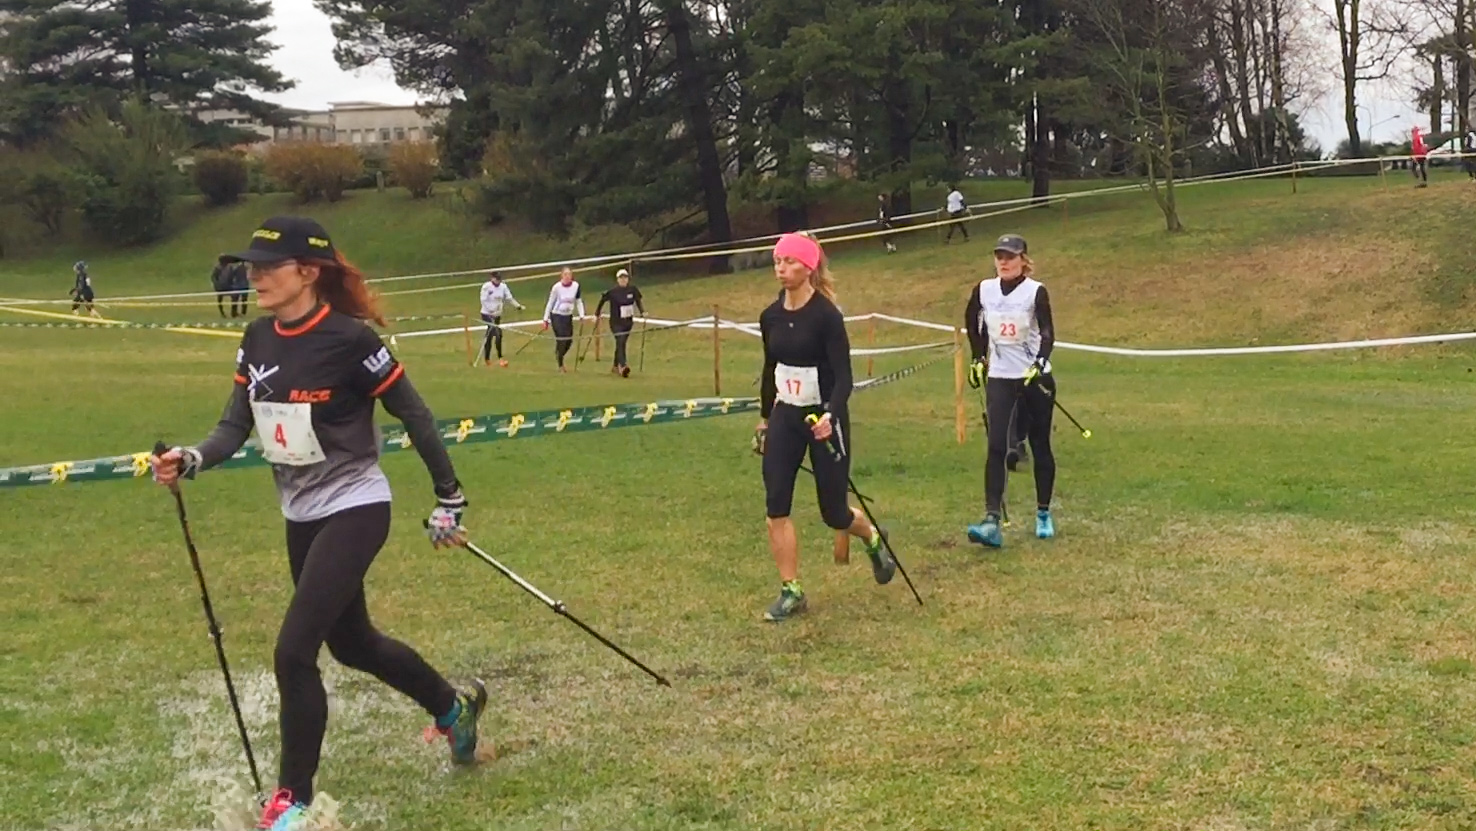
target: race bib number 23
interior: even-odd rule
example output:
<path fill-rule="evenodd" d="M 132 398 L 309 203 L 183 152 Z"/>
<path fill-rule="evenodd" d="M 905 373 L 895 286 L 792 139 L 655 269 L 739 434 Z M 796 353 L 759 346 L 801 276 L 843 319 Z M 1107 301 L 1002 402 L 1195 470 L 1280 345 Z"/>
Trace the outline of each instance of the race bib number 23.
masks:
<path fill-rule="evenodd" d="M 310 403 L 285 403 L 253 402 L 252 407 L 263 456 L 269 463 L 293 466 L 304 466 L 324 461 L 326 457 L 312 426 Z"/>

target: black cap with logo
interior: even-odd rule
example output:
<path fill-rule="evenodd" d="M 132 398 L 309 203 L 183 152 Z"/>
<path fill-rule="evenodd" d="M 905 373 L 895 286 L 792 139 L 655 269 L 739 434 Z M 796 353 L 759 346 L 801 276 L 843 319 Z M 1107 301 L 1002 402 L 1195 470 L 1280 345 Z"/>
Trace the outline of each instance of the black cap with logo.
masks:
<path fill-rule="evenodd" d="M 275 216 L 265 220 L 253 234 L 248 248 L 240 253 L 224 255 L 222 261 L 231 262 L 267 263 L 298 259 L 336 259 L 336 251 L 325 229 L 316 221 L 310 218 L 290 216 Z"/>
<path fill-rule="evenodd" d="M 1018 255 L 1024 255 L 1027 251 L 1027 244 L 1023 237 L 1015 234 L 1005 234 L 998 238 L 997 242 L 994 248 L 996 252 L 1002 251 Z"/>

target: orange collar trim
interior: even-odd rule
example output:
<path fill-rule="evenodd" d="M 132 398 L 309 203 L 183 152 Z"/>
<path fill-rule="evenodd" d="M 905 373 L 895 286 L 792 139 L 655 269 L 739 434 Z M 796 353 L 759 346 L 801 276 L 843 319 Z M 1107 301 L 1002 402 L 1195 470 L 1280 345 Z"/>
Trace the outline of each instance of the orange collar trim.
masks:
<path fill-rule="evenodd" d="M 287 337 L 294 337 L 305 333 L 313 328 L 329 315 L 331 308 L 328 304 L 324 304 L 320 310 L 304 323 L 291 328 L 284 328 L 279 320 L 274 322 L 274 327 L 277 334 Z"/>

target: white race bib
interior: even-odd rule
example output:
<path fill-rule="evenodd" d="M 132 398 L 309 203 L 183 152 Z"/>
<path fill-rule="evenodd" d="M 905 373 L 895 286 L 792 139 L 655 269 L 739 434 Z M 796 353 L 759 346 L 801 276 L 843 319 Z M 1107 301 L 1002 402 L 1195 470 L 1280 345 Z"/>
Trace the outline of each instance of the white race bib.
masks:
<path fill-rule="evenodd" d="M 1030 333 L 1031 313 L 1022 311 L 1001 311 L 986 313 L 986 322 L 990 339 L 997 344 L 1006 345 L 1018 345 L 1026 342 Z"/>
<path fill-rule="evenodd" d="M 774 369 L 778 400 L 791 405 L 803 407 L 816 406 L 821 404 L 818 367 L 793 367 L 779 362 Z"/>
<path fill-rule="evenodd" d="M 629 319 L 633 318 L 635 310 L 635 306 L 632 305 L 620 306 L 619 314 L 622 319 Z"/>
<path fill-rule="evenodd" d="M 293 466 L 304 466 L 324 461 L 326 457 L 311 424 L 311 405 L 306 403 L 287 403 L 251 402 L 263 456 L 269 463 Z"/>

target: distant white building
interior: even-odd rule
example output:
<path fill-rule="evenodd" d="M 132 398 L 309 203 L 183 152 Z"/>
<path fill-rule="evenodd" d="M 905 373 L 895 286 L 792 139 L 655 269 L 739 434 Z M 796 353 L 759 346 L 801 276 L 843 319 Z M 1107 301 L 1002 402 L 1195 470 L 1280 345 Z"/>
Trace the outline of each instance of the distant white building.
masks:
<path fill-rule="evenodd" d="M 282 113 L 288 120 L 287 126 L 270 126 L 257 121 L 249 115 L 235 110 L 202 110 L 195 113 L 196 118 L 208 123 L 220 123 L 259 134 L 263 140 L 252 145 L 261 150 L 268 143 L 289 141 L 346 144 L 365 149 L 381 149 L 396 143 L 434 140 L 434 128 L 446 117 L 447 109 L 443 107 L 390 105 L 376 102 L 349 101 L 330 103 L 327 110 L 314 111 L 283 108 Z"/>

